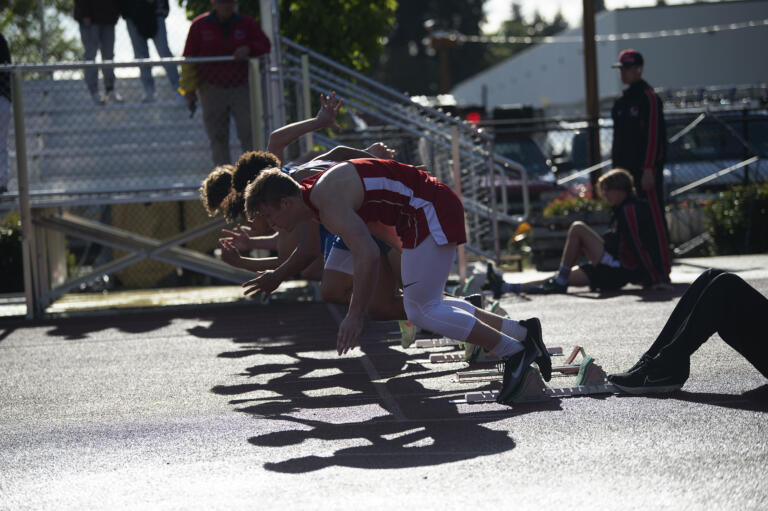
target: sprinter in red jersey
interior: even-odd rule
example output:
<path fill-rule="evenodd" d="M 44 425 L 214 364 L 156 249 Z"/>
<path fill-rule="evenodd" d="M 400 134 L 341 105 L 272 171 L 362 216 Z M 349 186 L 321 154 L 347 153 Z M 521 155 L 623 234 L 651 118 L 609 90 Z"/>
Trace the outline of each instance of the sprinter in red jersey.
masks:
<path fill-rule="evenodd" d="M 347 314 L 340 326 L 337 339 L 337 352 L 343 354 L 356 346 L 363 327 L 364 315 L 376 284 L 380 252 L 371 235 L 372 230 L 386 242 L 402 246 L 401 270 L 404 306 L 408 319 L 417 326 L 450 338 L 475 344 L 504 359 L 504 382 L 498 400 L 505 403 L 515 394 L 526 368 L 535 360 L 547 382 L 551 376 L 551 361 L 542 339 L 540 322 L 537 318 L 516 322 L 477 308 L 465 301 L 444 296 L 444 287 L 454 262 L 456 246 L 465 242 L 464 215 L 461 200 L 444 184 L 413 166 L 390 160 L 356 159 L 336 165 L 299 183 L 277 169 L 262 172 L 246 189 L 246 212 L 250 218 L 261 216 L 274 227 L 290 231 L 301 221 L 311 219 L 321 222 L 332 232 L 342 237 L 354 256 L 353 294 Z"/>

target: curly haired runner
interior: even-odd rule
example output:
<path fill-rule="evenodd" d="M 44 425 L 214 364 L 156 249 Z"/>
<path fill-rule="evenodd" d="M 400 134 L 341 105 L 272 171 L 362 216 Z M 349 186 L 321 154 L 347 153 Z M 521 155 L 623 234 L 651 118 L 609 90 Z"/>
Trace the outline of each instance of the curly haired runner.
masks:
<path fill-rule="evenodd" d="M 230 194 L 232 187 L 233 175 L 235 168 L 228 164 L 215 167 L 203 181 L 200 188 L 200 194 L 203 205 L 206 211 L 209 216 L 214 216 L 220 212 L 225 200 Z"/>
<path fill-rule="evenodd" d="M 272 226 L 289 231 L 305 220 L 321 221 L 331 231 L 342 237 L 354 256 L 353 290 L 347 315 L 340 324 L 337 340 L 337 352 L 342 355 L 356 346 L 363 327 L 363 318 L 377 282 L 379 251 L 366 224 L 379 222 L 391 232 L 403 245 L 401 268 L 404 307 L 409 320 L 417 326 L 451 338 L 476 344 L 504 359 L 504 381 L 498 400 L 505 403 L 517 389 L 527 367 L 535 360 L 547 382 L 551 377 L 551 360 L 541 337 L 541 326 L 537 318 L 516 322 L 477 308 L 466 301 L 443 296 L 443 290 L 454 261 L 456 245 L 466 242 L 463 205 L 458 197 L 445 185 L 415 167 L 390 160 L 357 159 L 341 163 L 300 183 L 275 168 L 262 173 L 246 189 L 246 211 L 249 218 L 263 217 Z"/>

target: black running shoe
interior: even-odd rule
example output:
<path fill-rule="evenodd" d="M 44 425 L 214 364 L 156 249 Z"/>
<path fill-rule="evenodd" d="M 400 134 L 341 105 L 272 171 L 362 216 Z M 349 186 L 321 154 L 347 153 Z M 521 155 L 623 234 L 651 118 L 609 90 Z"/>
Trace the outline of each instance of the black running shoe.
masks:
<path fill-rule="evenodd" d="M 536 357 L 538 352 L 532 345 L 524 345 L 524 349 L 504 359 L 499 365 L 503 365 L 503 378 L 502 387 L 497 396 L 496 403 L 505 404 L 509 402 L 522 383 L 527 370 Z"/>
<path fill-rule="evenodd" d="M 502 277 L 495 270 L 493 263 L 489 262 L 487 264 L 487 280 L 489 287 L 493 294 L 493 298 L 498 300 L 502 295 L 502 286 L 504 282 Z"/>
<path fill-rule="evenodd" d="M 641 356 L 641 357 L 631 368 L 626 371 L 626 373 L 630 373 L 635 371 L 640 367 L 645 364 L 646 364 L 652 360 L 652 357 L 646 353 Z"/>
<path fill-rule="evenodd" d="M 520 321 L 520 324 L 528 330 L 524 344 L 532 347 L 536 350 L 537 354 L 535 361 L 545 382 L 551 381 L 552 366 L 550 354 L 543 341 L 540 320 L 537 318 L 531 318 L 527 320 Z"/>
<path fill-rule="evenodd" d="M 483 294 L 473 294 L 467 296 L 461 297 L 466 301 L 470 303 L 477 308 L 483 309 Z"/>
<path fill-rule="evenodd" d="M 553 277 L 538 285 L 530 287 L 528 293 L 531 294 L 562 294 L 567 293 L 567 285 L 563 285 L 556 282 L 555 278 Z"/>
<path fill-rule="evenodd" d="M 657 359 L 641 360 L 639 364 L 632 372 L 613 374 L 607 377 L 608 381 L 623 391 L 631 394 L 660 393 L 672 392 L 680 389 L 688 378 L 689 374 L 689 360 L 686 358 L 674 364 L 663 364 Z"/>

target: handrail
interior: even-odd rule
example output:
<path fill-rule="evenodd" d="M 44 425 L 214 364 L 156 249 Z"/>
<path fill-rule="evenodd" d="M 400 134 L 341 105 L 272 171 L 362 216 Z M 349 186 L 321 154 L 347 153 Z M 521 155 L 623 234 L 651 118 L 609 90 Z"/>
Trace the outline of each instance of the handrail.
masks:
<path fill-rule="evenodd" d="M 705 177 L 670 192 L 670 196 L 673 197 L 683 193 L 715 179 L 751 164 L 759 160 L 759 156 L 755 156 L 736 164 L 712 173 Z"/>
<path fill-rule="evenodd" d="M 100 62 L 92 61 L 79 61 L 50 64 L 6 64 L 0 65 L 0 71 L 8 70 L 33 71 L 47 71 L 74 70 L 91 67 L 109 67 L 113 68 L 124 67 L 149 66 L 172 64 L 221 62 L 229 62 L 237 60 L 232 56 L 212 56 L 210 57 L 174 57 L 150 59 L 137 59 L 130 61 L 104 61 Z"/>
<path fill-rule="evenodd" d="M 328 58 L 281 35 L 281 42 L 287 46 L 291 47 L 301 52 L 306 53 L 321 62 L 338 70 L 342 71 L 372 87 L 376 88 L 408 103 L 417 106 L 421 109 L 445 121 L 458 126 L 465 131 L 477 132 L 474 128 L 461 120 L 448 115 L 436 109 L 416 103 L 408 96 L 359 73 Z M 483 136 L 490 140 L 492 137 L 486 133 L 479 132 Z"/>

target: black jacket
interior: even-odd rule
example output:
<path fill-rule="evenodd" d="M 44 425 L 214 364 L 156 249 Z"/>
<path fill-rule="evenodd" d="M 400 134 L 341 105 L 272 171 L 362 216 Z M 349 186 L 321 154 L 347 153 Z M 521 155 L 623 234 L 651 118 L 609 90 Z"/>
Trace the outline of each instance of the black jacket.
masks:
<path fill-rule="evenodd" d="M 158 1 L 148 2 L 144 0 L 120 0 L 120 12 L 123 18 L 127 20 L 131 20 L 135 25 L 139 34 L 146 39 L 151 39 L 156 35 L 157 31 Z"/>
<path fill-rule="evenodd" d="M 662 101 L 654 92 L 648 83 L 641 79 L 627 88 L 615 102 L 612 109 L 612 115 L 614 128 L 612 152 L 613 168 L 625 168 L 634 174 L 645 168 L 654 168 L 659 175 L 662 171 L 667 152 L 667 140 Z"/>
<path fill-rule="evenodd" d="M 77 22 L 82 22 L 84 18 L 90 18 L 93 24 L 102 25 L 115 25 L 119 18 L 120 12 L 117 0 L 74 0 L 74 17 Z"/>
<path fill-rule="evenodd" d="M 617 257 L 623 267 L 638 272 L 642 284 L 649 285 L 664 282 L 669 282 L 669 277 L 664 267 L 663 259 L 659 249 L 654 223 L 650 207 L 646 201 L 635 197 L 629 197 L 621 204 L 613 208 L 613 221 L 618 237 L 617 253 L 613 253 L 607 245 L 605 249 Z"/>

